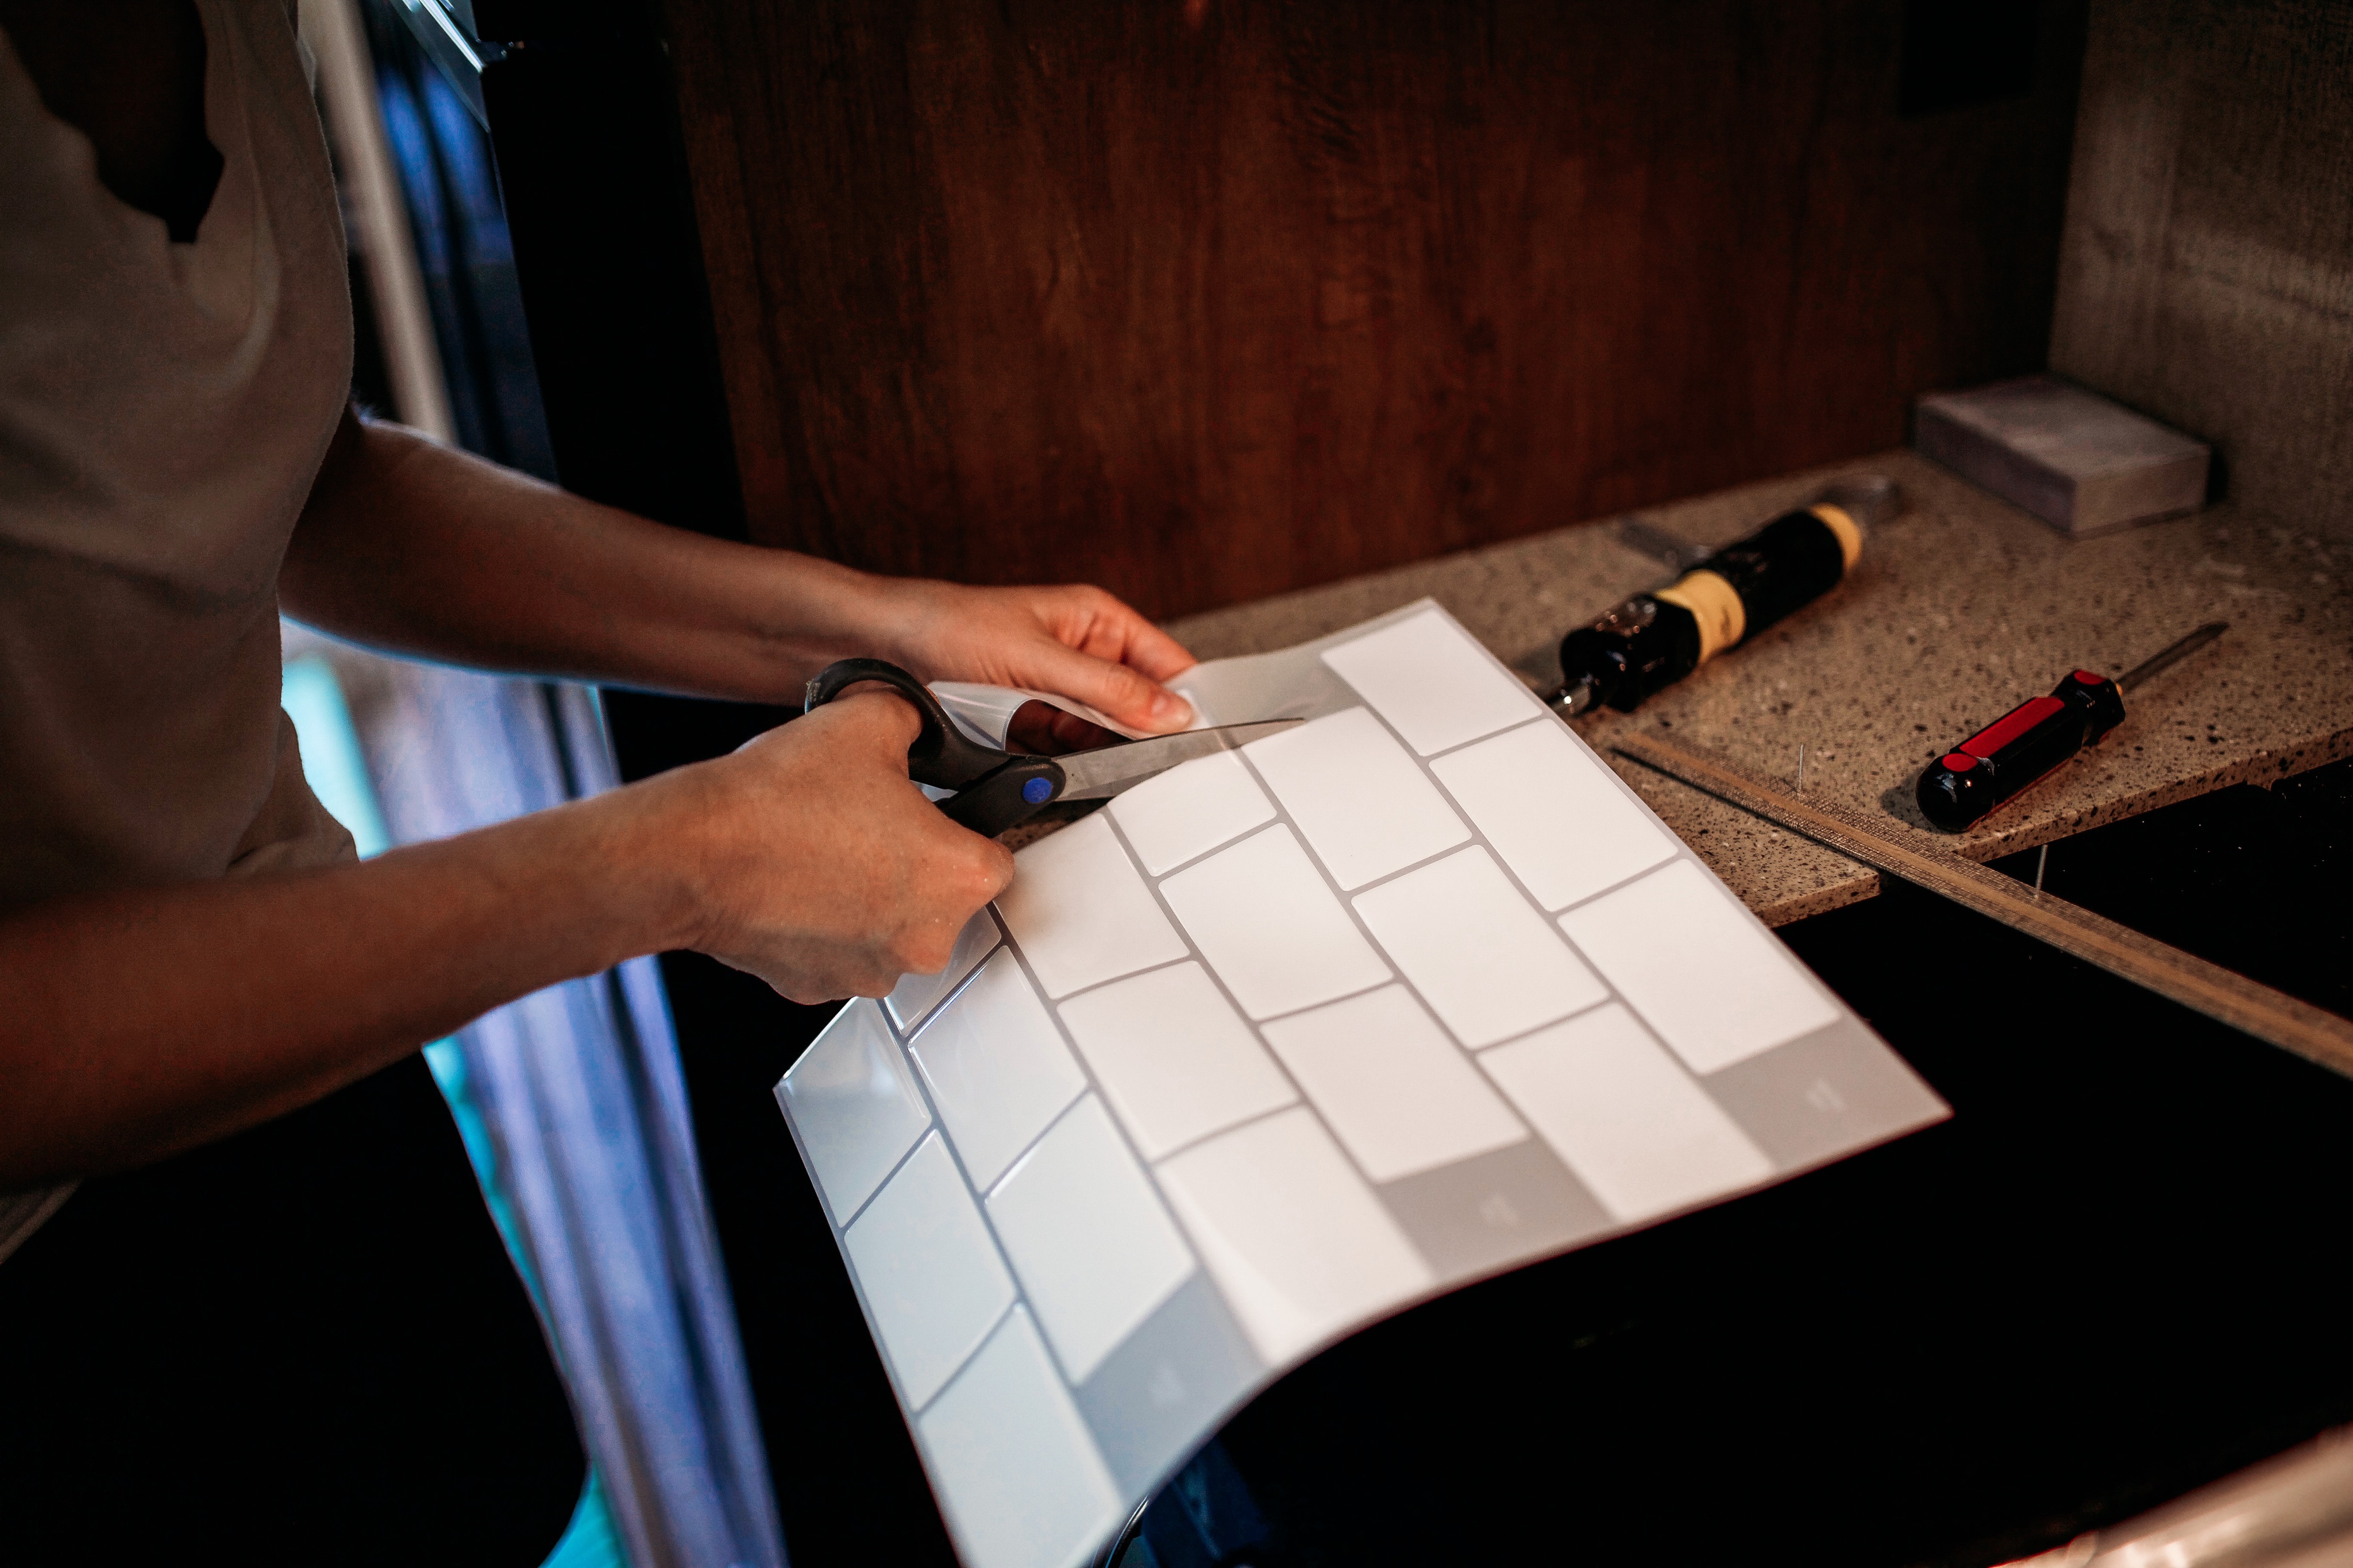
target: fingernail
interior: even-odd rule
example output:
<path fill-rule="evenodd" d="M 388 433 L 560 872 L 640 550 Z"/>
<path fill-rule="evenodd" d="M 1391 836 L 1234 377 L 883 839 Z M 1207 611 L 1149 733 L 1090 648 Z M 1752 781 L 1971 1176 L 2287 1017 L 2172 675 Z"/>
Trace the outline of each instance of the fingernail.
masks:
<path fill-rule="evenodd" d="M 1171 724 L 1189 722 L 1193 715 L 1192 707 L 1187 700 L 1176 693 L 1164 690 L 1154 699 L 1153 714 L 1156 721 Z"/>

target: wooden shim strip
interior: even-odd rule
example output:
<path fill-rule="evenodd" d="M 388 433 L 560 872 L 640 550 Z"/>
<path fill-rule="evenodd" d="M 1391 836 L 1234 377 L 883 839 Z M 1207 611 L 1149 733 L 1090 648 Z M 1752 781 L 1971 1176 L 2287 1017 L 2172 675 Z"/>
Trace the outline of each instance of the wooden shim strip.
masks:
<path fill-rule="evenodd" d="M 1867 821 L 1843 808 L 1788 795 L 1714 752 L 1649 731 L 1612 738 L 1611 746 L 1621 754 L 1865 865 L 1919 886 L 2153 992 L 2340 1073 L 2353 1077 L 2353 1023 L 2049 894 L 2041 895 L 2010 878 L 1960 857 L 1906 823 Z"/>

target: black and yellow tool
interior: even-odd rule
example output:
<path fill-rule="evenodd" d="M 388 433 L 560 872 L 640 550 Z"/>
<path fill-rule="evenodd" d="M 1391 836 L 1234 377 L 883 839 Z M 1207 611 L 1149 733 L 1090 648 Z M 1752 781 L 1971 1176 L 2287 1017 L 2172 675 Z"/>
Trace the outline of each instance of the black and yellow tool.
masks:
<path fill-rule="evenodd" d="M 1559 648 L 1564 683 L 1546 699 L 1556 711 L 1572 718 L 1603 703 L 1627 712 L 1715 656 L 1739 645 L 1837 585 L 1859 557 L 1868 530 L 1898 515 L 1904 503 L 1899 489 L 1884 477 L 1870 476 L 1834 482 L 1804 507 L 1781 514 L 1730 545 L 1710 552 L 1692 552 L 1683 574 L 1671 585 L 1630 597 L 1590 625 L 1569 633 Z"/>

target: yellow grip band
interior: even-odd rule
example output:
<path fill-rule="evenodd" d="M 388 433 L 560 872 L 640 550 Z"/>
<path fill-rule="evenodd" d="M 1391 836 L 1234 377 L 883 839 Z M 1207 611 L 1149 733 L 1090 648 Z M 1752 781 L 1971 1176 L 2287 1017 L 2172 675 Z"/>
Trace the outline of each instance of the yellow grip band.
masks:
<path fill-rule="evenodd" d="M 1827 525 L 1838 541 L 1842 555 L 1842 571 L 1851 570 L 1861 553 L 1862 541 L 1860 527 L 1844 509 L 1831 503 L 1814 503 L 1808 510 Z"/>
<path fill-rule="evenodd" d="M 1727 579 L 1703 568 L 1688 573 L 1672 585 L 1652 595 L 1660 601 L 1674 604 L 1691 612 L 1697 623 L 1701 638 L 1700 661 L 1704 663 L 1719 652 L 1738 643 L 1746 632 L 1746 609 L 1738 595 Z"/>

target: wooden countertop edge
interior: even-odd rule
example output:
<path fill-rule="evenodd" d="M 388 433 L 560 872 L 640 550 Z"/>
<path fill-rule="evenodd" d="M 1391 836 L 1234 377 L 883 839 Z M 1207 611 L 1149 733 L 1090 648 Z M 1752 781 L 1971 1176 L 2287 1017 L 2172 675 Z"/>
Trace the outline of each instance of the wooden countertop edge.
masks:
<path fill-rule="evenodd" d="M 1933 837 L 1901 818 L 1886 817 L 1887 825 L 1927 838 L 1947 855 L 1979 864 L 2069 837 L 2096 826 L 2125 820 L 2239 784 L 2270 784 L 2353 755 L 2353 727 L 2238 758 L 2207 772 L 2012 830 L 1982 835 Z M 1852 878 L 1751 906 L 1767 925 L 1778 927 L 1873 898 L 1882 890 L 1877 869 L 1855 860 Z M 1651 766 L 1634 751 L 1619 747 L 1619 740 L 1644 733 L 1629 730 L 1603 740 L 1602 745 Z M 1717 755 L 1700 747 L 1687 747 L 1695 753 Z"/>
<path fill-rule="evenodd" d="M 1870 868 L 1928 889 L 2106 971 L 2331 1069 L 2353 1077 L 2353 1023 L 2049 894 L 2037 894 L 2020 882 L 1960 856 L 1923 831 L 1898 821 L 1868 822 L 1838 806 L 1794 796 L 1751 776 L 1728 759 L 1662 734 L 1639 732 L 1612 738 L 1613 750 Z"/>
<path fill-rule="evenodd" d="M 2268 748 L 2228 761 L 2209 771 L 2011 829 L 1955 836 L 1949 842 L 1950 853 L 1981 863 L 2064 838 L 2096 826 L 2126 819 L 2240 784 L 2257 784 L 2266 787 L 2285 778 L 2353 756 L 2353 727 L 2319 733 L 2285 746 Z M 2087 752 L 2070 766 L 2080 766 L 2096 756 Z"/>

